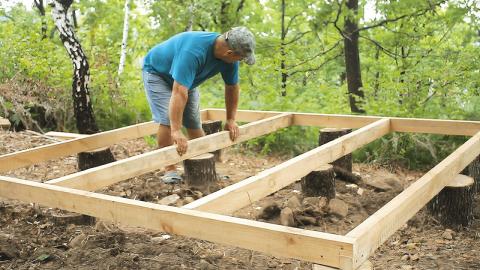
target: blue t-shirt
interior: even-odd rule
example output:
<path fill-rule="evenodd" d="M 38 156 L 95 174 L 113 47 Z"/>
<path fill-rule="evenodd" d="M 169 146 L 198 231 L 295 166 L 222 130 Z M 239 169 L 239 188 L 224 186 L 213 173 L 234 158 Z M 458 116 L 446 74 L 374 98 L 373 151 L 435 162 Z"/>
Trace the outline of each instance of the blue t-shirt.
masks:
<path fill-rule="evenodd" d="M 208 32 L 191 31 L 178 34 L 152 48 L 148 53 L 144 60 L 143 70 L 162 76 L 172 87 L 174 80 L 189 89 L 193 89 L 207 79 L 212 77 L 220 72 L 226 85 L 233 85 L 238 83 L 238 69 L 239 65 L 238 61 L 231 63 L 227 63 L 214 57 L 214 43 L 219 34 L 214 32 Z"/>

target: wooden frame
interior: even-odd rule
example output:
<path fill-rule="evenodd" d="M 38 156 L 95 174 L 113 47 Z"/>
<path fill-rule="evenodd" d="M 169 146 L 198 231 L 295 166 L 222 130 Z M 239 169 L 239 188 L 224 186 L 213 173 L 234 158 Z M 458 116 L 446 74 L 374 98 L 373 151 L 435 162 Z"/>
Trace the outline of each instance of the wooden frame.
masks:
<path fill-rule="evenodd" d="M 102 218 L 116 222 L 139 226 L 264 252 L 272 255 L 300 259 L 336 268 L 348 270 L 360 267 L 376 249 L 417 212 L 480 153 L 480 122 L 444 120 L 399 118 L 262 111 L 240 111 L 237 115 L 237 120 L 251 123 L 241 126 L 239 139 L 234 142 L 230 141 L 228 132 L 224 131 L 190 141 L 186 155 L 178 156 L 174 146 L 160 149 L 41 183 L 4 176 L 0 176 L 0 196 L 7 198 L 36 203 Z M 285 187 L 321 165 L 350 153 L 391 132 L 410 132 L 472 136 L 469 140 L 426 174 L 362 223 L 344 236 L 288 227 L 232 217 L 227 215 Z M 359 128 L 353 132 L 246 179 L 179 208 L 138 201 L 95 193 L 92 191 L 197 155 L 223 148 L 294 125 L 324 127 Z M 155 133 L 158 126 L 149 122 L 91 135 L 51 134 L 65 137 L 65 141 L 0 156 L 0 173 L 44 161 L 115 144 L 121 140 L 137 138 Z M 202 120 L 224 120 L 226 111 L 219 109 L 202 110 Z"/>

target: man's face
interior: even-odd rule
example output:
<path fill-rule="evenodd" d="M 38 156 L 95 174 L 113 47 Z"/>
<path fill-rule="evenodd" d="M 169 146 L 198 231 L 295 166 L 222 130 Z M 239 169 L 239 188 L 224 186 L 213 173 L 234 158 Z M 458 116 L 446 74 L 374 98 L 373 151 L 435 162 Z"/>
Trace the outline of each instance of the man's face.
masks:
<path fill-rule="evenodd" d="M 237 53 L 232 50 L 228 50 L 226 54 L 225 55 L 224 59 L 221 59 L 225 62 L 229 63 L 233 63 L 237 61 L 240 61 L 245 57 Z"/>

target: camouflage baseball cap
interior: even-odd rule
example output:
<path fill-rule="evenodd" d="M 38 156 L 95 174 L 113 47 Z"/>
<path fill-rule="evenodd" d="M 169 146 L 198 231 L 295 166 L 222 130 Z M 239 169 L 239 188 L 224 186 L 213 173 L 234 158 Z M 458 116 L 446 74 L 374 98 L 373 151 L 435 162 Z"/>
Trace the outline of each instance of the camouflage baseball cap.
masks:
<path fill-rule="evenodd" d="M 255 62 L 255 57 L 254 53 L 255 47 L 255 39 L 253 35 L 250 30 L 245 27 L 235 27 L 230 30 L 224 34 L 225 39 L 231 49 L 240 55 L 244 57 L 244 61 L 249 65 L 253 65 Z"/>

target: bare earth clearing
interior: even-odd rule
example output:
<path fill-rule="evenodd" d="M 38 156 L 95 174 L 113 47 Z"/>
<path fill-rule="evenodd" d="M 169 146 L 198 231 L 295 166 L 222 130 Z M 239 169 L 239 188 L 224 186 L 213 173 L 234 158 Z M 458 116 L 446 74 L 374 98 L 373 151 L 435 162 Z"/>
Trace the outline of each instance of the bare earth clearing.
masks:
<path fill-rule="evenodd" d="M 98 220 L 92 225 L 78 225 L 65 223 L 52 215 L 58 215 L 61 211 L 0 198 L 0 269 L 311 269 L 311 263 L 269 256 L 265 254 L 223 245 L 132 227 L 127 227 Z M 480 199 L 477 195 L 475 212 L 476 220 L 468 230 L 453 232 L 442 227 L 422 210 L 394 235 L 370 258 L 376 269 L 480 269 L 478 257 L 480 253 Z M 365 180 L 380 181 L 387 179 L 392 187 L 382 190 L 361 184 L 363 193 L 341 181 L 336 182 L 337 198 L 348 205 L 348 215 L 344 218 L 327 211 L 310 213 L 310 218 L 296 224 L 302 228 L 340 234 L 345 234 L 359 224 L 410 184 L 424 173 L 401 170 L 390 172 L 385 169 L 367 165 L 355 164 L 354 168 Z M 177 194 L 181 198 L 172 203 L 179 207 L 203 194 L 191 191 L 184 185 L 165 185 L 158 180 L 162 172 L 156 171 L 115 185 L 99 191 L 106 194 L 153 202 L 157 202 L 170 195 Z M 223 163 L 217 163 L 217 172 L 220 176 L 220 187 L 229 185 L 282 162 L 280 158 L 260 157 L 244 154 L 237 150 L 229 150 Z M 43 181 L 76 172 L 76 157 L 72 156 L 17 170 L 5 174 L 13 177 Z M 296 183 L 250 206 L 238 211 L 235 216 L 278 223 L 278 216 L 266 217 L 261 215 L 264 206 L 275 204 L 281 206 L 286 205 L 297 199 L 302 203 L 299 183 Z M 16 133 L 0 131 L 0 155 L 54 142 L 46 138 L 27 132 Z M 117 144 L 112 148 L 117 160 L 152 150 L 142 139 Z M 308 223 L 313 217 L 313 224 Z"/>

